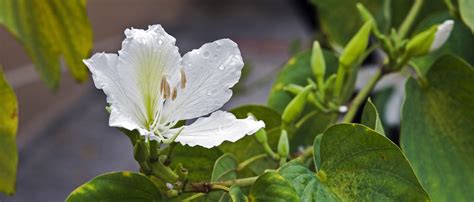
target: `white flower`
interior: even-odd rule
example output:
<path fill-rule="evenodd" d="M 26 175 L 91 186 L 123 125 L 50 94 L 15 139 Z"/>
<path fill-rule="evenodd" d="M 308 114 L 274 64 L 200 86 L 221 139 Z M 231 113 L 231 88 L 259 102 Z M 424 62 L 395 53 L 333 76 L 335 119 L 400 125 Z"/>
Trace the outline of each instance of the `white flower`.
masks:
<path fill-rule="evenodd" d="M 446 42 L 449 37 L 453 27 L 454 23 L 454 21 L 452 20 L 447 20 L 442 23 L 442 24 L 437 26 L 437 29 L 435 33 L 434 39 L 432 43 L 430 48 L 430 52 L 438 49 Z"/>
<path fill-rule="evenodd" d="M 147 30 L 137 29 L 129 29 L 125 30 L 126 39 L 122 42 L 122 48 L 117 54 L 99 53 L 84 61 L 92 73 L 93 79 L 96 87 L 103 90 L 106 95 L 111 111 L 109 122 L 110 126 L 139 131 L 141 135 L 167 143 L 175 141 L 192 146 L 198 145 L 209 148 L 219 145 L 224 141 L 230 141 L 234 142 L 246 135 L 252 134 L 265 125 L 262 121 L 256 121 L 252 118 L 238 119 L 230 113 L 216 110 L 222 107 L 232 96 L 231 88 L 239 81 L 243 64 L 242 57 L 236 43 L 228 39 L 223 39 L 205 44 L 200 48 L 189 52 L 181 57 L 175 44 L 176 39 L 166 33 L 160 25 L 152 25 Z M 199 118 L 191 125 L 174 128 L 178 121 L 192 119 L 206 115 L 211 113 L 208 117 Z"/>

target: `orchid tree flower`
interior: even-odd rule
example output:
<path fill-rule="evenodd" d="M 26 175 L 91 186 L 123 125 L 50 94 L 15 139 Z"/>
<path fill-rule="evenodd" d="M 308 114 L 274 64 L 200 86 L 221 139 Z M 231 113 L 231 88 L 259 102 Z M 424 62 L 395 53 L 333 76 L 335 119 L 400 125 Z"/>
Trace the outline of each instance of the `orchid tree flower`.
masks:
<path fill-rule="evenodd" d="M 175 43 L 175 38 L 170 35 L 159 25 L 152 25 L 146 30 L 130 28 L 125 30 L 126 37 L 118 54 L 102 53 L 96 53 L 91 58 L 83 61 L 91 71 L 96 88 L 103 90 L 107 97 L 107 101 L 110 105 L 110 110 L 109 126 L 132 130 L 138 130 L 140 134 L 150 139 L 169 144 L 174 141 L 191 146 L 197 145 L 209 148 L 219 145 L 224 141 L 234 142 L 247 135 L 252 134 L 266 125 L 261 121 L 257 121 L 251 117 L 244 119 L 238 119 L 231 113 L 218 110 L 232 97 L 232 88 L 239 80 L 243 63 L 240 51 L 236 43 L 229 39 L 222 39 L 204 45 L 181 56 Z M 185 126 L 175 127 L 179 120 L 189 120 L 198 118 L 194 123 Z"/>

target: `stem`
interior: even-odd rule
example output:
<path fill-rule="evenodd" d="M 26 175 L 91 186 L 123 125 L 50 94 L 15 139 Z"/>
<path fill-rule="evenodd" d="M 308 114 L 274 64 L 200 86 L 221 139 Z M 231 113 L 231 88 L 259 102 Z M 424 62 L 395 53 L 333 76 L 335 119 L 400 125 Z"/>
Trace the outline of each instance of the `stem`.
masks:
<path fill-rule="evenodd" d="M 195 194 L 189 197 L 184 199 L 183 202 L 191 201 L 196 199 L 205 195 L 204 193 L 198 193 L 196 194 Z"/>
<path fill-rule="evenodd" d="M 313 147 L 311 146 L 309 147 L 308 147 L 303 151 L 301 155 L 296 158 L 298 160 L 302 162 L 304 162 L 306 158 L 307 158 L 313 155 Z"/>
<path fill-rule="evenodd" d="M 223 190 L 227 192 L 231 191 L 230 190 L 229 187 L 221 185 L 216 184 L 212 184 L 211 187 L 212 190 L 216 190 L 218 189 Z"/>
<path fill-rule="evenodd" d="M 453 17 L 458 17 L 457 14 L 457 10 L 452 1 L 453 0 L 444 0 L 445 3 L 448 8 L 448 9 L 450 13 Z"/>
<path fill-rule="evenodd" d="M 360 106 L 365 100 L 366 98 L 371 92 L 382 75 L 382 68 L 377 68 L 375 73 L 373 76 L 364 87 L 357 95 L 354 99 L 347 114 L 343 117 L 343 122 L 351 122 L 356 114 L 357 111 Z"/>
<path fill-rule="evenodd" d="M 334 90 L 334 94 L 336 98 L 339 98 L 342 91 L 342 87 L 344 82 L 344 79 L 346 75 L 346 68 L 341 65 L 339 65 L 336 76 L 336 78 Z"/>
<path fill-rule="evenodd" d="M 237 172 L 242 170 L 248 166 L 249 165 L 259 160 L 267 157 L 268 156 L 265 152 L 265 154 L 260 154 L 246 160 L 238 165 L 236 169 Z"/>
<path fill-rule="evenodd" d="M 200 182 L 190 183 L 185 186 L 184 191 L 187 192 L 197 192 L 208 193 L 213 190 L 220 190 L 227 189 L 223 187 L 229 187 L 233 185 L 239 186 L 240 187 L 244 187 L 253 185 L 256 180 L 257 180 L 258 176 L 254 176 L 256 177 L 242 178 L 238 179 L 219 182 Z"/>
<path fill-rule="evenodd" d="M 411 8 L 409 12 L 402 23 L 399 28 L 399 37 L 403 39 L 409 31 L 421 8 L 423 4 L 424 0 L 415 0 L 415 1 Z"/>
<path fill-rule="evenodd" d="M 313 111 L 307 114 L 297 122 L 295 126 L 297 127 L 295 128 L 300 128 L 303 124 L 311 118 L 318 114 L 320 112 L 317 110 L 313 110 Z"/>
<path fill-rule="evenodd" d="M 277 154 L 273 151 L 268 143 L 264 144 L 263 143 L 263 147 L 265 151 L 267 154 L 268 155 L 273 159 L 276 160 L 280 159 L 279 158 L 278 154 Z"/>

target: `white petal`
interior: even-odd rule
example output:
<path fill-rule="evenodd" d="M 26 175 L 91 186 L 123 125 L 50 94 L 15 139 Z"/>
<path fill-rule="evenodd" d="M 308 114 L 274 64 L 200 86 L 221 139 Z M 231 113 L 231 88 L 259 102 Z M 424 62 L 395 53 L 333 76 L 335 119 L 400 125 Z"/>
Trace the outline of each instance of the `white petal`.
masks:
<path fill-rule="evenodd" d="M 184 128 L 180 135 L 177 137 L 176 141 L 184 145 L 194 146 L 197 145 L 209 148 L 220 145 L 222 142 L 227 141 L 234 142 L 240 139 L 246 135 L 253 134 L 261 128 L 265 127 L 265 124 L 261 121 L 256 121 L 251 117 L 244 119 L 237 119 L 232 113 L 221 111 L 216 111 L 208 117 L 199 118 L 192 124 L 188 126 L 184 126 Z M 182 128 L 177 128 L 169 131 L 165 136 L 170 137 Z"/>
<path fill-rule="evenodd" d="M 178 88 L 178 92 L 176 100 L 165 103 L 164 110 L 168 121 L 172 121 L 196 118 L 210 113 L 220 108 L 231 98 L 232 94 L 231 88 L 237 83 L 240 77 L 243 64 L 241 55 L 236 43 L 229 39 L 222 39 L 214 42 L 205 44 L 200 48 L 187 53 L 183 58 L 182 63 L 186 77 L 186 84 L 184 89 Z M 174 83 L 179 83 L 179 78 L 175 77 L 173 80 Z"/>
<path fill-rule="evenodd" d="M 181 57 L 175 44 L 175 39 L 166 33 L 160 25 L 152 25 L 148 30 L 134 29 L 128 29 L 125 31 L 126 37 L 122 44 L 122 50 L 119 51 L 118 74 L 120 84 L 124 93 L 133 106 L 133 113 L 129 116 L 134 116 L 139 119 L 142 127 L 147 128 L 157 119 L 163 104 L 164 100 L 161 93 L 161 82 L 163 77 L 170 79 L 171 75 L 175 74 L 179 67 L 181 61 Z"/>
<path fill-rule="evenodd" d="M 123 107 L 128 103 L 124 101 L 128 98 L 122 93 L 118 79 L 117 68 L 118 58 L 116 54 L 97 53 L 93 55 L 90 59 L 84 60 L 84 62 L 91 72 L 94 83 L 97 88 L 103 90 L 107 97 L 107 101 L 111 106 L 111 113 L 109 121 L 109 125 L 113 126 L 120 127 L 130 130 L 138 129 L 139 127 L 138 120 L 134 119 L 134 117 L 126 116 L 129 112 L 129 107 Z"/>
<path fill-rule="evenodd" d="M 437 50 L 438 49 L 446 42 L 449 37 L 453 27 L 454 23 L 454 21 L 452 20 L 447 20 L 437 27 L 437 30 L 435 34 L 435 37 L 431 45 L 430 50 L 431 51 Z"/>

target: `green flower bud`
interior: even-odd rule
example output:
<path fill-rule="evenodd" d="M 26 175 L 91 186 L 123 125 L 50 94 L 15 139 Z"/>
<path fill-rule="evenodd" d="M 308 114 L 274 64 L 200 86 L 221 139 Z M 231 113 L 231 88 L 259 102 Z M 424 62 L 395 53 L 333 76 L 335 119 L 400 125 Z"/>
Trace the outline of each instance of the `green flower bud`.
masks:
<path fill-rule="evenodd" d="M 326 67 L 325 61 L 322 50 L 318 41 L 314 41 L 312 50 L 311 59 L 311 66 L 313 73 L 318 80 L 320 79 L 320 80 L 324 79 L 324 78 Z"/>
<path fill-rule="evenodd" d="M 145 162 L 148 158 L 149 154 L 148 149 L 143 140 L 139 140 L 134 146 L 134 157 L 136 161 L 141 162 Z"/>
<path fill-rule="evenodd" d="M 265 130 L 263 129 L 261 129 L 257 131 L 254 136 L 255 136 L 255 137 L 258 143 L 259 142 L 260 144 L 264 144 L 267 143 L 267 135 Z"/>
<path fill-rule="evenodd" d="M 287 123 L 291 123 L 303 110 L 306 102 L 306 99 L 312 87 L 311 85 L 308 85 L 298 94 L 294 97 L 286 107 L 284 110 L 282 117 L 283 121 Z"/>
<path fill-rule="evenodd" d="M 373 21 L 367 21 L 353 37 L 346 46 L 343 51 L 339 59 L 339 61 L 343 68 L 346 68 L 346 70 L 352 66 L 360 62 L 361 58 L 364 54 L 369 40 L 369 36 L 373 25 Z"/>
<path fill-rule="evenodd" d="M 278 144 L 278 153 L 280 157 L 281 158 L 285 158 L 288 156 L 289 152 L 289 143 L 287 133 L 284 129 L 283 131 L 282 129 L 280 137 Z"/>
<path fill-rule="evenodd" d="M 435 25 L 413 37 L 407 44 L 406 53 L 409 56 L 422 56 L 427 54 L 440 48 L 448 39 L 453 27 L 454 21 L 450 20 L 446 20 L 446 21 L 439 25 Z"/>
<path fill-rule="evenodd" d="M 371 22 L 376 22 L 375 19 L 371 13 L 361 3 L 357 3 L 356 6 L 364 22 L 373 21 Z M 381 36 L 381 34 L 378 28 L 377 23 L 374 23 L 373 26 L 373 30 L 375 34 L 377 37 Z"/>

